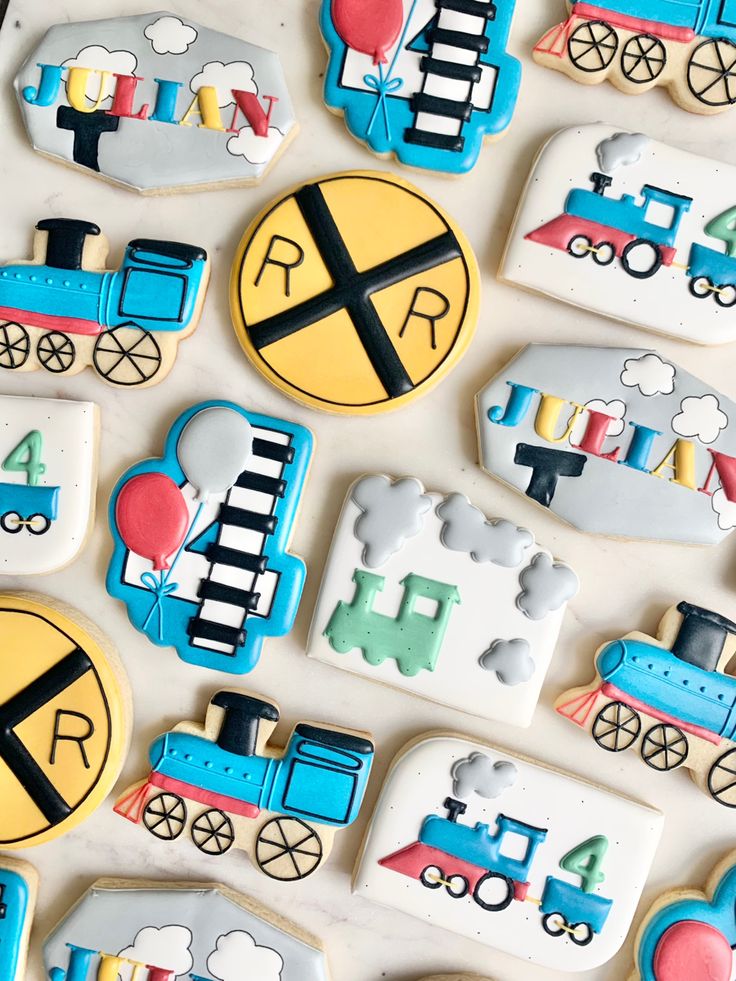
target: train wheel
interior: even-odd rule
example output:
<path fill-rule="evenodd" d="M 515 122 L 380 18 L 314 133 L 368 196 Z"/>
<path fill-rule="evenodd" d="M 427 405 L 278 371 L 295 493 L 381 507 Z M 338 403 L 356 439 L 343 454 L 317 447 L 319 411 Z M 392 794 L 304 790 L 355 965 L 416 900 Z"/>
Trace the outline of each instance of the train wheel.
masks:
<path fill-rule="evenodd" d="M 618 49 L 619 41 L 617 33 L 607 22 L 599 20 L 586 22 L 575 29 L 568 40 L 568 55 L 573 65 L 581 71 L 588 73 L 592 73 L 604 70 L 610 65 L 614 58 Z"/>
<path fill-rule="evenodd" d="M 603 749 L 610 752 L 620 752 L 629 748 L 638 738 L 641 728 L 641 720 L 639 714 L 624 703 L 616 701 L 607 703 L 599 712 L 595 719 L 592 729 L 592 735 L 597 744 Z"/>
<path fill-rule="evenodd" d="M 612 263 L 616 255 L 615 246 L 609 242 L 602 242 L 597 244 L 592 252 L 593 259 L 598 265 L 607 266 Z"/>
<path fill-rule="evenodd" d="M 505 910 L 512 901 L 514 893 L 514 887 L 511 879 L 498 872 L 489 871 L 479 880 L 473 892 L 473 899 L 483 910 L 495 912 Z"/>
<path fill-rule="evenodd" d="M 109 382 L 121 386 L 134 386 L 143 384 L 153 378 L 161 366 L 162 358 L 160 347 L 151 333 L 131 323 L 116 327 L 99 335 L 95 344 L 93 354 L 93 364 L 98 373 Z"/>
<path fill-rule="evenodd" d="M 687 78 L 689 91 L 703 105 L 714 107 L 723 107 L 736 103 L 736 45 L 724 38 L 705 40 L 693 50 L 689 61 Z"/>
<path fill-rule="evenodd" d="M 712 766 L 708 776 L 707 788 L 714 800 L 723 805 L 730 808 L 736 807 L 736 749 L 731 749 L 718 758 Z"/>
<path fill-rule="evenodd" d="M 15 369 L 22 367 L 28 359 L 30 352 L 30 336 L 23 326 L 14 322 L 5 322 L 0 325 L 0 368 Z"/>
<path fill-rule="evenodd" d="M 571 933 L 569 935 L 574 944 L 582 947 L 589 945 L 593 939 L 594 933 L 589 924 L 585 923 L 579 923 L 570 926 Z"/>
<path fill-rule="evenodd" d="M 546 933 L 553 937 L 558 937 L 567 932 L 567 922 L 561 913 L 554 912 L 543 915 L 542 922 L 542 926 Z"/>
<path fill-rule="evenodd" d="M 453 898 L 459 899 L 463 898 L 468 894 L 469 888 L 469 882 L 465 877 L 459 874 L 449 875 L 446 881 L 446 892 Z"/>
<path fill-rule="evenodd" d="M 17 512 L 11 511 L 5 513 L 0 516 L 0 526 L 5 533 L 16 534 L 20 532 L 24 526 L 22 516 Z"/>
<path fill-rule="evenodd" d="M 51 373 L 62 373 L 72 368 L 76 355 L 76 350 L 73 341 L 64 333 L 57 331 L 49 331 L 41 336 L 37 344 L 36 352 L 41 365 Z"/>
<path fill-rule="evenodd" d="M 153 797 L 146 806 L 143 813 L 143 823 L 150 833 L 161 840 L 174 840 L 180 836 L 186 823 L 187 811 L 185 801 L 175 794 L 162 793 Z"/>
<path fill-rule="evenodd" d="M 420 875 L 420 881 L 426 888 L 433 889 L 438 889 L 443 885 L 444 873 L 438 866 L 430 865 L 423 869 Z"/>
<path fill-rule="evenodd" d="M 713 291 L 713 285 L 708 277 L 704 276 L 690 278 L 689 290 L 692 295 L 697 298 L 707 298 Z"/>
<path fill-rule="evenodd" d="M 227 815 L 218 809 L 210 809 L 197 816 L 191 826 L 191 837 L 196 847 L 202 852 L 212 855 L 221 855 L 228 851 L 233 844 L 235 838 L 233 824 Z"/>
<path fill-rule="evenodd" d="M 736 305 L 736 286 L 728 284 L 730 285 L 720 286 L 714 294 L 715 300 L 718 305 L 725 308 L 729 308 Z"/>
<path fill-rule="evenodd" d="M 585 258 L 590 254 L 592 247 L 592 241 L 587 237 L 583 235 L 577 235 L 572 237 L 568 244 L 567 249 L 570 254 L 577 258 Z"/>
<path fill-rule="evenodd" d="M 687 757 L 689 748 L 687 739 L 681 730 L 673 725 L 659 724 L 649 729 L 642 740 L 641 749 L 641 757 L 647 765 L 658 771 L 669 771 L 681 765 Z"/>
<path fill-rule="evenodd" d="M 660 39 L 650 34 L 640 34 L 632 37 L 626 42 L 621 55 L 621 67 L 623 75 L 634 84 L 644 84 L 653 82 L 663 72 L 667 60 L 665 47 Z"/>
<path fill-rule="evenodd" d="M 266 822 L 260 830 L 257 838 L 255 857 L 260 870 L 272 878 L 282 881 L 302 880 L 316 870 L 320 864 L 323 856 L 322 843 L 317 833 L 307 824 L 299 819 L 290 817 L 276 817 Z"/>
<path fill-rule="evenodd" d="M 45 534 L 49 529 L 51 525 L 51 520 L 43 514 L 37 513 L 32 515 L 27 519 L 26 526 L 29 533 L 37 536 Z"/>
<path fill-rule="evenodd" d="M 661 251 L 657 244 L 648 240 L 636 239 L 625 246 L 622 253 L 621 262 L 627 274 L 638 279 L 646 279 L 654 276 L 661 267 L 663 262 Z"/>

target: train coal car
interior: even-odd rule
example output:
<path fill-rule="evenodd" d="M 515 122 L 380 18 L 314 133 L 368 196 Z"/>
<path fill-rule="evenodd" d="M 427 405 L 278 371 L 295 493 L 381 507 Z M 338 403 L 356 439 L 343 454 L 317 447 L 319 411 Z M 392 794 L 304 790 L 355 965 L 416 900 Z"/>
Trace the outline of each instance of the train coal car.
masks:
<path fill-rule="evenodd" d="M 46 533 L 57 516 L 60 488 L 56 486 L 33 486 L 14 483 L 0 482 L 0 529 L 9 534 L 18 534 L 24 530 L 33 535 L 42 535 Z"/>

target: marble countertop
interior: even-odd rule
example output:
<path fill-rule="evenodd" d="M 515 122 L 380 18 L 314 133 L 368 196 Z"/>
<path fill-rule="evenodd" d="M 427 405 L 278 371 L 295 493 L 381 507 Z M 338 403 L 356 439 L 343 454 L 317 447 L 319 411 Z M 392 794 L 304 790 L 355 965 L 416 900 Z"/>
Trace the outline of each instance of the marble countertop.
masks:
<path fill-rule="evenodd" d="M 50 6 L 29 0 L 13 0 L 0 35 L 2 259 L 26 256 L 33 225 L 42 216 L 74 216 L 99 222 L 118 257 L 125 242 L 140 235 L 200 242 L 213 256 L 213 279 L 200 329 L 181 348 L 175 369 L 162 385 L 134 393 L 115 391 L 88 373 L 64 380 L 41 373 L 0 378 L 2 392 L 90 399 L 101 405 L 103 430 L 97 522 L 84 554 L 67 571 L 26 582 L 4 577 L 2 588 L 31 587 L 76 605 L 106 630 L 121 652 L 134 692 L 136 720 L 132 748 L 118 787 L 122 788 L 143 773 L 149 739 L 181 718 L 197 719 L 223 675 L 185 665 L 169 650 L 157 649 L 129 625 L 123 606 L 106 595 L 103 580 L 111 549 L 105 506 L 113 483 L 127 466 L 159 451 L 169 424 L 192 401 L 220 397 L 306 424 L 316 434 L 316 454 L 292 548 L 307 560 L 309 576 L 296 628 L 287 638 L 269 641 L 261 662 L 245 683 L 281 702 L 284 732 L 297 719 L 315 717 L 372 728 L 380 748 L 365 808 L 356 824 L 338 837 L 332 859 L 319 876 L 292 887 L 263 880 L 241 855 L 211 861 L 184 843 L 162 847 L 114 815 L 109 799 L 89 821 L 59 841 L 24 852 L 43 877 L 28 978 L 42 981 L 41 940 L 61 914 L 97 876 L 110 874 L 222 881 L 288 914 L 327 943 L 335 981 L 413 981 L 423 975 L 463 969 L 493 976 L 498 981 L 552 981 L 564 975 L 539 969 L 349 895 L 351 866 L 386 766 L 403 742 L 424 730 L 441 727 L 482 736 L 646 801 L 667 813 L 665 832 L 637 918 L 661 889 L 682 883 L 699 885 L 735 839 L 736 816 L 708 801 L 683 772 L 656 777 L 632 754 L 608 757 L 552 711 L 553 699 L 567 686 L 589 680 L 592 651 L 602 642 L 637 627 L 652 633 L 664 608 L 684 598 L 736 617 L 736 542 L 704 549 L 616 542 L 584 537 L 481 472 L 477 465 L 472 396 L 521 345 L 534 340 L 650 347 L 736 398 L 732 353 L 659 338 L 496 283 L 495 270 L 526 173 L 541 142 L 563 125 L 600 120 L 735 163 L 734 114 L 697 118 L 678 109 L 660 89 L 633 100 L 606 86 L 587 88 L 533 64 L 528 52 L 546 28 L 562 17 L 562 0 L 518 2 L 510 50 L 523 60 L 524 76 L 517 116 L 505 140 L 486 147 L 475 170 L 462 180 L 408 174 L 458 219 L 477 253 L 484 281 L 480 325 L 471 352 L 439 389 L 397 414 L 374 418 L 335 418 L 299 407 L 270 386 L 244 359 L 229 322 L 227 286 L 231 258 L 246 224 L 267 201 L 293 182 L 348 168 L 389 169 L 350 138 L 342 122 L 321 106 L 321 81 L 326 59 L 317 24 L 318 0 L 277 0 L 266 5 L 250 0 L 174 0 L 173 12 L 280 51 L 302 131 L 260 188 L 145 199 L 38 157 L 26 142 L 11 86 L 13 74 L 50 22 Z M 583 587 L 570 607 L 534 723 L 528 730 L 486 723 L 365 681 L 305 658 L 305 638 L 330 538 L 348 482 L 365 469 L 418 476 L 432 489 L 462 491 L 487 512 L 533 528 L 539 540 L 577 569 Z M 53 6 L 57 22 L 147 11 L 138 0 L 62 0 Z M 624 979 L 631 966 L 633 931 L 617 958 L 580 980 Z"/>

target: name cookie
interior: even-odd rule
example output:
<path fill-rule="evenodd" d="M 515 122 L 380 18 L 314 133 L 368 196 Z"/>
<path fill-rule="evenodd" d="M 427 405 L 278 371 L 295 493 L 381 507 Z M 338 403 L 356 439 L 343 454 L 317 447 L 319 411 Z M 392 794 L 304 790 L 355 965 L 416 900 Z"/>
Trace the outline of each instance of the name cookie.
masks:
<path fill-rule="evenodd" d="M 484 139 L 501 136 L 511 123 L 521 80 L 521 64 L 506 52 L 515 0 L 391 0 L 378 6 L 363 6 L 353 0 L 322 0 L 320 25 L 330 56 L 325 82 L 325 102 L 329 108 L 344 115 L 349 132 L 380 156 L 394 155 L 403 164 L 456 174 L 466 173 L 476 164 Z"/>
<path fill-rule="evenodd" d="M 597 124 L 570 128 L 557 133 L 540 151 L 519 206 L 499 275 L 508 282 L 643 328 L 705 345 L 736 341 L 736 269 L 736 201 L 732 190 L 736 176 L 734 167 L 669 146 L 638 133 L 619 132 L 608 126 Z"/>
<path fill-rule="evenodd" d="M 235 674 L 248 673 L 258 662 L 265 637 L 288 634 L 296 617 L 306 574 L 304 562 L 287 550 L 312 454 L 313 436 L 304 427 L 247 411 L 230 402 L 211 401 L 192 406 L 179 417 L 168 432 L 163 457 L 143 461 L 126 472 L 115 487 L 110 502 L 110 524 L 115 546 L 107 576 L 107 592 L 126 603 L 130 622 L 158 646 L 174 646 L 183 661 Z"/>
<path fill-rule="evenodd" d="M 481 467 L 581 531 L 625 538 L 715 544 L 725 538 L 736 525 L 736 432 L 732 431 L 731 420 L 736 419 L 736 404 L 652 350 L 533 344 L 523 349 L 476 397 Z"/>
<path fill-rule="evenodd" d="M 373 760 L 374 746 L 369 733 L 323 723 L 297 723 L 285 747 L 277 748 L 269 742 L 280 716 L 277 704 L 246 692 L 227 689 L 218 691 L 209 702 L 204 725 L 185 721 L 154 741 L 148 754 L 153 767 L 147 778 L 129 787 L 115 804 L 115 811 L 161 840 L 173 841 L 188 828 L 192 842 L 204 855 L 221 856 L 234 847 L 247 853 L 261 873 L 283 882 L 301 880 L 315 872 L 329 856 L 336 832 L 352 824 L 358 816 Z"/>
<path fill-rule="evenodd" d="M 126 677 L 110 642 L 82 615 L 44 596 L 8 592 L 0 597 L 0 635 L 3 639 L 0 678 L 0 714 L 2 722 L 0 797 L 4 803 L 0 816 L 0 847 L 16 849 L 51 841 L 77 826 L 99 806 L 112 788 L 121 769 L 127 747 L 131 719 L 130 698 Z"/>
<path fill-rule="evenodd" d="M 584 84 L 596 84 L 607 80 L 626 94 L 639 94 L 657 86 L 666 87 L 674 101 L 682 108 L 693 113 L 710 114 L 725 110 L 736 102 L 736 90 L 733 84 L 733 69 L 736 62 L 736 20 L 729 2 L 713 5 L 701 0 L 684 5 L 666 0 L 609 0 L 594 4 L 585 0 L 568 0 L 569 18 L 547 32 L 534 48 L 533 57 L 537 63 L 559 71 Z"/>
<path fill-rule="evenodd" d="M 162 11 L 136 16 L 52 26 L 23 65 L 14 81 L 22 116 L 33 147 L 45 155 L 145 194 L 257 183 L 297 132 L 297 126 L 279 59 L 276 53 Z"/>
<path fill-rule="evenodd" d="M 0 396 L 0 410 L 3 420 L 0 443 L 0 572 L 11 576 L 51 572 L 69 564 L 83 548 L 92 526 L 95 508 L 99 420 L 97 406 L 92 403 L 19 396 Z"/>
<path fill-rule="evenodd" d="M 736 649 L 736 624 L 721 615 L 683 601 L 664 614 L 655 637 L 635 631 L 600 647 L 595 655 L 596 677 L 591 684 L 565 692 L 554 704 L 557 711 L 590 733 L 599 747 L 614 754 L 636 746 L 644 762 L 656 772 L 667 772 L 682 766 L 688 770 L 698 787 L 715 801 L 728 807 L 736 807 L 736 786 L 733 781 L 733 768 L 736 763 L 736 745 L 733 722 L 736 682 L 725 670 Z"/>
<path fill-rule="evenodd" d="M 26 958 L 38 888 L 38 876 L 34 868 L 29 863 L 1 856 L 0 861 L 0 975 L 4 981 L 22 981 L 25 977 Z"/>
<path fill-rule="evenodd" d="M 568 603 L 579 589 L 574 571 L 537 545 L 531 532 L 503 519 L 489 519 L 462 494 L 427 493 L 417 479 L 369 475 L 356 480 L 348 493 L 335 533 L 311 627 L 307 652 L 316 659 L 481 717 L 529 726 Z M 487 597 L 495 597 L 490 609 Z"/>
<path fill-rule="evenodd" d="M 96 881 L 64 917 L 44 942 L 44 959 L 50 981 L 86 981 L 87 977 L 106 978 L 130 977 L 140 981 L 171 981 L 185 977 L 197 981 L 235 981 L 238 977 L 264 981 L 329 981 L 327 960 L 319 941 L 296 925 L 234 890 L 215 883 L 184 883 L 106 878 Z"/>
<path fill-rule="evenodd" d="M 239 245 L 232 271 L 230 292 L 233 323 L 243 349 L 262 374 L 285 393 L 311 407 L 345 414 L 373 414 L 402 406 L 438 383 L 455 365 L 470 343 L 478 316 L 479 275 L 472 249 L 456 223 L 414 186 L 388 174 L 373 172 L 346 172 L 297 187 L 266 207 L 249 227 Z"/>
<path fill-rule="evenodd" d="M 209 277 L 209 260 L 204 249 L 182 243 L 140 238 L 128 243 L 119 269 L 106 269 L 109 244 L 95 223 L 73 219 L 50 218 L 37 222 L 32 259 L 13 262 L 0 267 L 0 368 L 25 372 L 42 368 L 54 374 L 75 374 L 90 365 L 107 383 L 126 388 L 147 386 L 161 381 L 173 367 L 179 341 L 190 335 L 198 325 Z"/>
<path fill-rule="evenodd" d="M 567 972 L 589 970 L 608 961 L 620 947 L 627 934 L 659 840 L 663 817 L 658 811 L 571 776 L 477 740 L 441 732 L 420 736 L 402 749 L 389 770 L 355 869 L 353 889 L 357 894 L 541 966 Z"/>
<path fill-rule="evenodd" d="M 683 887 L 666 892 L 654 903 L 637 935 L 636 948 L 636 967 L 629 981 L 729 981 L 733 977 L 734 959 L 733 949 L 736 944 L 736 929 L 733 912 L 736 901 L 736 854 L 730 853 L 714 870 L 704 891 Z"/>

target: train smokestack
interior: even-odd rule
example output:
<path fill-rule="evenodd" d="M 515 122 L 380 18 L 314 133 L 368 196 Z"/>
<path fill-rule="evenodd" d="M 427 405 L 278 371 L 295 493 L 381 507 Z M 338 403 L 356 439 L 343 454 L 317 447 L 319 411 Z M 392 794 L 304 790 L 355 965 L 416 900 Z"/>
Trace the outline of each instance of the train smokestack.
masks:
<path fill-rule="evenodd" d="M 448 810 L 448 820 L 453 823 L 456 823 L 459 817 L 465 814 L 468 806 L 463 802 L 451 797 L 447 797 L 443 803 L 443 806 Z"/>
<path fill-rule="evenodd" d="M 46 265 L 59 269 L 78 270 L 82 268 L 82 259 L 84 246 L 87 236 L 91 235 L 96 236 L 100 235 L 100 228 L 95 224 L 89 222 L 73 219 L 54 218 L 42 220 L 38 222 L 35 229 L 48 232 L 48 241 L 45 261 Z"/>
<path fill-rule="evenodd" d="M 261 720 L 279 722 L 279 711 L 273 704 L 242 693 L 231 691 L 219 691 L 212 699 L 212 704 L 225 710 L 224 717 L 216 743 L 223 750 L 241 756 L 249 757 L 256 754 L 258 735 Z"/>
<path fill-rule="evenodd" d="M 591 179 L 594 189 L 594 193 L 600 196 L 605 196 L 605 190 L 611 186 L 613 181 L 612 177 L 609 176 L 600 172 L 595 172 L 591 175 Z"/>
<path fill-rule="evenodd" d="M 683 616 L 683 621 L 672 649 L 672 653 L 681 660 L 710 672 L 717 670 L 728 636 L 736 634 L 736 624 L 721 615 L 686 602 L 680 602 L 677 607 L 678 612 Z"/>

